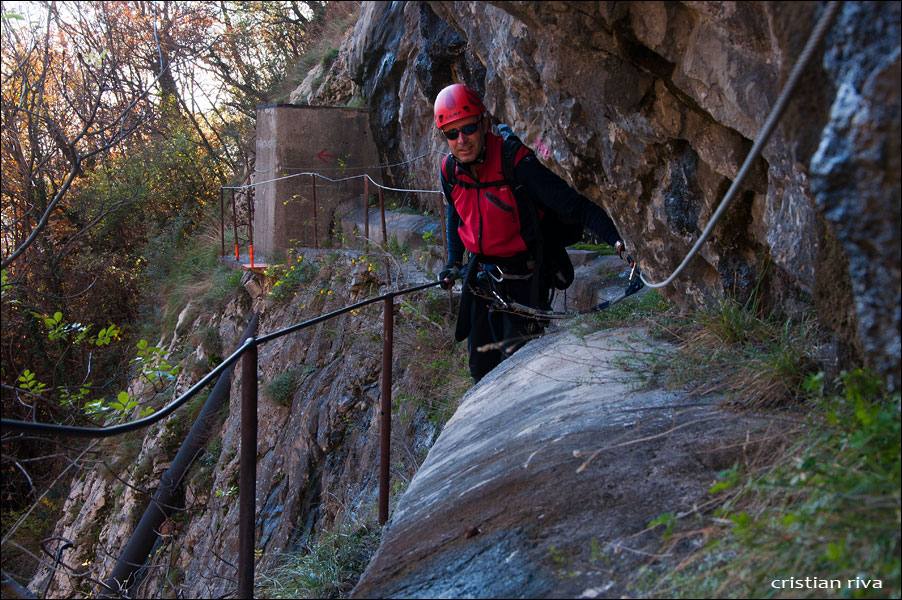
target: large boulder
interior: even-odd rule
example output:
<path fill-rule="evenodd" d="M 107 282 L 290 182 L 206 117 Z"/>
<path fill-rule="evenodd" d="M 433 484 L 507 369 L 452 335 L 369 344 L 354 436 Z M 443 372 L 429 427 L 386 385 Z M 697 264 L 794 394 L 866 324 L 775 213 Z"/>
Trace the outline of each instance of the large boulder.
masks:
<path fill-rule="evenodd" d="M 726 469 L 752 447 L 767 422 L 750 414 L 737 415 L 653 388 L 636 392 L 635 380 L 616 365 L 637 345 L 645 351 L 662 351 L 657 342 L 627 331 L 606 331 L 582 337 L 562 332 L 533 341 L 495 369 L 466 395 L 397 505 L 377 551 L 352 596 L 364 598 L 418 598 L 629 597 L 637 569 L 661 539 L 648 524 L 661 515 L 687 513 L 703 502 L 718 470 Z"/>

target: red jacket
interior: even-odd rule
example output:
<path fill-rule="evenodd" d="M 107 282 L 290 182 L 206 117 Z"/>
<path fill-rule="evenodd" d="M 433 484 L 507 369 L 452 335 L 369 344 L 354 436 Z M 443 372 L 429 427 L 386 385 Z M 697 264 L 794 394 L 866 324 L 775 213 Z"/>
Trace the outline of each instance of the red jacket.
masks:
<path fill-rule="evenodd" d="M 502 138 L 492 133 L 486 133 L 484 159 L 480 167 L 480 178 L 476 179 L 472 172 L 460 166 L 456 161 L 445 160 L 442 167 L 445 180 L 452 184 L 451 201 L 460 219 L 458 234 L 465 248 L 472 253 L 484 256 L 507 258 L 526 251 L 527 246 L 521 235 L 521 225 L 518 205 L 512 189 L 504 179 L 502 168 Z M 515 165 L 531 151 L 524 145 L 514 160 Z M 455 172 L 447 173 L 452 167 Z"/>

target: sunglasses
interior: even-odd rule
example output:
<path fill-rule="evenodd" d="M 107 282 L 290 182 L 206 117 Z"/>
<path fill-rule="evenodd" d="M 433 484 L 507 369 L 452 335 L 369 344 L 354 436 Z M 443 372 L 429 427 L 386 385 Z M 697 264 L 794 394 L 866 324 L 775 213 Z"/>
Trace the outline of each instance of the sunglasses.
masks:
<path fill-rule="evenodd" d="M 482 120 L 480 120 L 470 124 L 465 125 L 459 128 L 452 129 L 447 131 L 442 130 L 442 132 L 447 139 L 452 141 L 457 139 L 461 133 L 468 136 L 476 133 Z"/>

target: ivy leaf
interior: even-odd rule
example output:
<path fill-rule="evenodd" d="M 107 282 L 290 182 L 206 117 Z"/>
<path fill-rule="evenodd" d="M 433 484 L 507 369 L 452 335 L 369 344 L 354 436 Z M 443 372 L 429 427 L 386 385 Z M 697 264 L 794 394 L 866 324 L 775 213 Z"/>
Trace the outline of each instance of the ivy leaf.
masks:
<path fill-rule="evenodd" d="M 841 561 L 845 552 L 845 543 L 841 541 L 839 542 L 832 542 L 828 543 L 825 553 L 825 557 L 830 561 L 835 563 Z"/>

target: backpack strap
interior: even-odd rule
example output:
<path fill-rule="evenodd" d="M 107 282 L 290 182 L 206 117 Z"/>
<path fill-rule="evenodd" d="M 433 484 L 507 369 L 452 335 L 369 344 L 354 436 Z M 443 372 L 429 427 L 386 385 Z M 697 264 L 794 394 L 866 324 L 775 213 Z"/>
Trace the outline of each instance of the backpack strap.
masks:
<path fill-rule="evenodd" d="M 464 188 L 473 189 L 479 189 L 495 187 L 505 183 L 505 178 L 495 181 L 483 181 L 477 182 L 461 180 L 457 175 L 457 170 L 460 163 L 457 160 L 450 152 L 443 160 L 440 174 L 442 184 L 447 186 L 448 191 L 458 185 Z"/>
<path fill-rule="evenodd" d="M 520 217 L 521 236 L 526 244 L 528 251 L 535 263 L 534 275 L 531 280 L 531 301 L 534 306 L 539 306 L 544 254 L 544 239 L 541 231 L 540 220 L 536 205 L 523 184 L 517 181 L 515 171 L 517 165 L 525 158 L 533 153 L 511 130 L 507 125 L 502 125 L 497 128 L 503 139 L 502 150 L 502 171 L 505 181 L 510 185 L 517 203 Z"/>
<path fill-rule="evenodd" d="M 531 254 L 535 257 L 540 256 L 540 248 L 535 248 L 536 244 L 541 245 L 542 237 L 540 223 L 541 213 L 523 184 L 517 181 L 515 168 L 525 158 L 534 154 L 510 129 L 507 125 L 499 125 L 498 130 L 503 138 L 501 163 L 503 176 L 506 183 L 510 185 L 516 199 L 520 216 L 521 234 Z"/>
<path fill-rule="evenodd" d="M 449 153 L 442 161 L 441 170 L 440 172 L 442 187 L 449 190 L 455 186 L 458 183 L 456 174 L 457 164 L 453 154 Z"/>
<path fill-rule="evenodd" d="M 503 137 L 502 152 L 502 172 L 505 180 L 514 188 L 515 192 L 523 186 L 516 181 L 515 169 L 518 164 L 526 157 L 533 154 L 532 150 L 522 143 L 522 141 L 515 135 L 505 125 L 500 128 Z"/>

